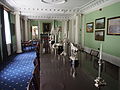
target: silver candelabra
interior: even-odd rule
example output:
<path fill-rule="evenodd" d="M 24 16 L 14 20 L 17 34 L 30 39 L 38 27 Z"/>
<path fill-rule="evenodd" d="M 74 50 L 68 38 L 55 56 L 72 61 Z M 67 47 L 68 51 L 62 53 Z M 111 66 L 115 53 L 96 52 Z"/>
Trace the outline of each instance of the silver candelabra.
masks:
<path fill-rule="evenodd" d="M 98 77 L 94 80 L 95 82 L 95 86 L 99 88 L 102 86 L 105 86 L 106 84 L 105 80 L 103 78 L 102 80 L 101 73 L 102 61 L 102 44 L 101 42 L 100 48 L 100 52 L 98 64 L 99 64 L 98 75 Z"/>

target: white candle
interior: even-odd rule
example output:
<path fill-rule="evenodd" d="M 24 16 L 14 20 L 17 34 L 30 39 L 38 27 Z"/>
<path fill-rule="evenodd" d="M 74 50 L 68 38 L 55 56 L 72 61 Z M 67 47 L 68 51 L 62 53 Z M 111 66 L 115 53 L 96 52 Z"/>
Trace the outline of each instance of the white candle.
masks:
<path fill-rule="evenodd" d="M 102 59 L 102 42 L 100 45 L 100 55 L 99 59 Z"/>

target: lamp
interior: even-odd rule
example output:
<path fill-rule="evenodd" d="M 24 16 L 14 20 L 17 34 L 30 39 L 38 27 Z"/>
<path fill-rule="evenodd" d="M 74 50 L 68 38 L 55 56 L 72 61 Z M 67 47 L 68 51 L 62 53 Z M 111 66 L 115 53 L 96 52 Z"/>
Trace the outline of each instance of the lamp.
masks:
<path fill-rule="evenodd" d="M 66 0 L 40 0 L 44 3 L 49 4 L 62 4 L 68 1 Z"/>

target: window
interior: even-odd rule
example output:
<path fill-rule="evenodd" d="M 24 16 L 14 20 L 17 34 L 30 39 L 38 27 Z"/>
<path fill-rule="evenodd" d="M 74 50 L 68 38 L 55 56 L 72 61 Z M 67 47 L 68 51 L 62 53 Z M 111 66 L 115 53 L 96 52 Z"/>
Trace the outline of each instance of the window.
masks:
<path fill-rule="evenodd" d="M 32 39 L 37 39 L 38 37 L 38 26 L 32 26 Z"/>
<path fill-rule="evenodd" d="M 6 44 L 10 44 L 11 43 L 11 39 L 10 26 L 8 15 L 8 12 L 4 10 L 4 18 L 5 30 L 6 43 Z"/>

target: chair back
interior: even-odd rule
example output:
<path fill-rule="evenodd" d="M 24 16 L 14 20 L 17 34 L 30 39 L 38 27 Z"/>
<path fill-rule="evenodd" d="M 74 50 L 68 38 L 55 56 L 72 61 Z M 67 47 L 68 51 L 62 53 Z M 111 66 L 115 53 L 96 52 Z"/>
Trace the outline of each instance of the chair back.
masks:
<path fill-rule="evenodd" d="M 39 90 L 40 86 L 40 74 L 39 65 L 36 65 L 34 70 L 33 73 L 33 83 L 35 87 L 35 90 Z"/>

